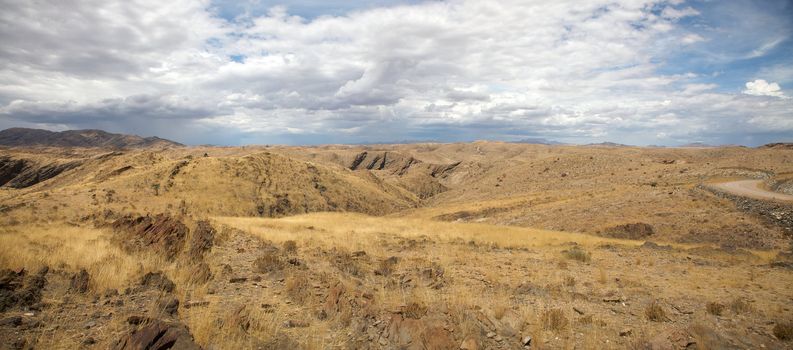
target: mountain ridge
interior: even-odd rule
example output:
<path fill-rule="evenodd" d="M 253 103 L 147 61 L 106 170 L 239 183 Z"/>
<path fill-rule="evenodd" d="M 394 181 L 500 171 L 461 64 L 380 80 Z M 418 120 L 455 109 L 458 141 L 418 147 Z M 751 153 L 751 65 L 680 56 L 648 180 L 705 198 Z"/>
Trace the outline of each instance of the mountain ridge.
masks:
<path fill-rule="evenodd" d="M 118 134 L 96 129 L 70 130 L 57 132 L 42 129 L 26 128 L 11 128 L 0 131 L 0 145 L 4 146 L 19 147 L 41 146 L 46 147 L 94 147 L 117 148 L 180 147 L 184 145 L 177 142 L 157 137 L 143 137 L 136 135 Z"/>

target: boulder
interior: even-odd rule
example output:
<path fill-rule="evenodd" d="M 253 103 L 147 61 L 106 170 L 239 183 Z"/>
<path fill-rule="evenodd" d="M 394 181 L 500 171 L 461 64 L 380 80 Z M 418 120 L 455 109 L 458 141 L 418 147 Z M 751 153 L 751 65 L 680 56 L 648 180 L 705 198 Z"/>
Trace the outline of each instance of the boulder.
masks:
<path fill-rule="evenodd" d="M 117 350 L 200 350 L 201 348 L 194 341 L 192 336 L 184 325 L 177 323 L 171 323 L 160 320 L 147 320 L 116 341 L 110 349 Z"/>

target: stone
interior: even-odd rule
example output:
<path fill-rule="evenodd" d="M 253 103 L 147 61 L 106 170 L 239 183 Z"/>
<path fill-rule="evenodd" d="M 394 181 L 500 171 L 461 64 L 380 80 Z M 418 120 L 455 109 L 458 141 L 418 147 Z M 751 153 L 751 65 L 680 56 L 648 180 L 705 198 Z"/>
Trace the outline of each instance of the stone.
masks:
<path fill-rule="evenodd" d="M 169 323 L 159 320 L 149 320 L 116 341 L 114 345 L 110 347 L 113 350 L 133 350 L 142 349 L 153 350 L 158 349 L 200 350 L 200 348 L 194 341 L 192 336 L 184 325 L 176 323 Z"/>
<path fill-rule="evenodd" d="M 521 340 L 521 344 L 525 346 L 529 346 L 531 345 L 532 337 L 527 335 L 528 336 L 524 336 Z"/>
<path fill-rule="evenodd" d="M 464 340 L 460 346 L 460 350 L 476 350 L 479 348 L 476 339 L 472 337 L 469 337 Z"/>
<path fill-rule="evenodd" d="M 497 335 L 493 332 L 489 332 L 486 334 L 487 338 L 493 338 Z"/>
<path fill-rule="evenodd" d="M 145 274 L 141 280 L 141 285 L 147 287 L 152 288 L 159 289 L 166 292 L 171 292 L 175 289 L 175 285 L 164 273 L 160 272 L 150 272 Z"/>
<path fill-rule="evenodd" d="M 158 306 L 161 311 L 168 315 L 173 315 L 178 312 L 179 304 L 179 300 L 175 297 L 171 296 L 167 296 L 160 300 Z"/>
<path fill-rule="evenodd" d="M 619 335 L 625 337 L 623 336 L 628 336 L 632 334 L 632 329 L 628 328 L 624 329 L 619 332 Z"/>
<path fill-rule="evenodd" d="M 70 283 L 70 290 L 74 291 L 78 293 L 85 293 L 89 290 L 90 275 L 85 269 L 81 269 L 80 271 L 72 276 Z"/>

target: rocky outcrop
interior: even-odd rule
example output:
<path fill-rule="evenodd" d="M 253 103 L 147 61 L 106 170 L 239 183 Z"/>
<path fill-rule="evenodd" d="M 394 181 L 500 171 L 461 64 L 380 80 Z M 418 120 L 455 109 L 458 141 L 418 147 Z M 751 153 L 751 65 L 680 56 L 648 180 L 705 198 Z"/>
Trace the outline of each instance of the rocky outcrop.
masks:
<path fill-rule="evenodd" d="M 25 269 L 17 271 L 6 269 L 0 271 L 0 312 L 16 307 L 30 307 L 40 302 L 42 297 L 42 290 L 47 283 L 46 276 L 49 268 L 45 267 L 34 274 L 30 276 Z"/>
<path fill-rule="evenodd" d="M 413 166 L 422 162 L 412 157 L 395 152 L 371 152 L 365 151 L 356 155 L 354 159 L 350 164 L 348 168 L 352 170 L 359 170 L 363 169 L 370 170 L 387 170 L 396 175 L 403 175 Z"/>
<path fill-rule="evenodd" d="M 41 165 L 29 160 L 23 159 L 15 159 L 8 157 L 0 157 L 0 186 L 4 186 L 14 188 L 26 188 L 55 177 L 66 171 L 73 169 L 81 165 L 82 161 L 74 161 Z"/>
<path fill-rule="evenodd" d="M 153 216 L 141 216 L 137 217 L 127 216 L 121 218 L 115 221 L 112 225 L 113 229 L 118 233 L 116 240 L 126 251 L 134 251 L 153 250 L 159 254 L 163 255 L 167 260 L 173 260 L 179 252 L 183 249 L 188 232 L 188 228 L 179 220 L 163 214 Z"/>
<path fill-rule="evenodd" d="M 651 225 L 644 223 L 629 223 L 606 228 L 603 233 L 604 236 L 613 238 L 626 239 L 639 240 L 647 238 L 655 233 L 654 229 Z"/>
<path fill-rule="evenodd" d="M 793 195 L 793 179 L 786 179 L 782 180 L 772 179 L 766 180 L 766 184 L 770 190 L 777 192 L 786 194 Z"/>
<path fill-rule="evenodd" d="M 146 319 L 141 321 L 139 325 L 129 331 L 129 333 L 123 336 L 115 342 L 111 349 L 116 350 L 164 350 L 168 349 L 191 350 L 199 350 L 202 348 L 196 344 L 188 329 L 180 323 Z"/>

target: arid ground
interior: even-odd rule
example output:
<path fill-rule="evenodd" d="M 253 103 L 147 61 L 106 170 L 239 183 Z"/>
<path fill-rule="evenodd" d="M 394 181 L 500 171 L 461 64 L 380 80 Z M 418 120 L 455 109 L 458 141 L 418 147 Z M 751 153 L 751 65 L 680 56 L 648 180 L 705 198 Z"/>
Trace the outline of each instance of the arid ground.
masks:
<path fill-rule="evenodd" d="M 0 155 L 0 348 L 5 349 L 749 349 L 793 349 L 793 178 L 793 151 L 790 147 L 644 148 L 609 145 L 555 146 L 490 142 L 447 144 L 291 147 L 186 147 L 166 145 L 129 149 L 59 147 L 2 147 Z M 749 184 L 733 185 L 738 180 L 758 180 Z"/>

